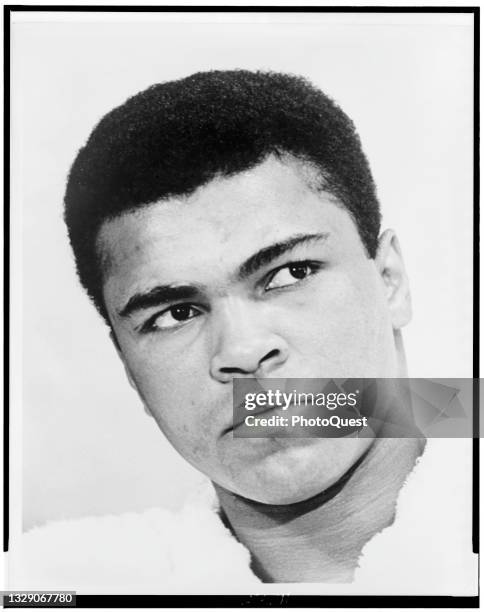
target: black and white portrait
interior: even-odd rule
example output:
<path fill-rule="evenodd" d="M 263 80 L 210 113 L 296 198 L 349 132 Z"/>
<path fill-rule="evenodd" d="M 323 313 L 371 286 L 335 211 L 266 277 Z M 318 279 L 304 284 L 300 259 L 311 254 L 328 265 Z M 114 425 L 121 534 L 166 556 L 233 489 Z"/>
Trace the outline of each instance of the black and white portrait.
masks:
<path fill-rule="evenodd" d="M 144 594 L 477 595 L 477 557 L 472 548 L 472 437 L 391 436 L 379 433 L 338 437 L 239 437 L 234 416 L 234 380 L 473 378 L 473 150 L 474 17 L 473 12 L 269 12 L 258 11 L 44 12 L 11 13 L 11 223 L 12 262 L 11 449 L 9 588 L 70 590 L 83 594 Z"/>

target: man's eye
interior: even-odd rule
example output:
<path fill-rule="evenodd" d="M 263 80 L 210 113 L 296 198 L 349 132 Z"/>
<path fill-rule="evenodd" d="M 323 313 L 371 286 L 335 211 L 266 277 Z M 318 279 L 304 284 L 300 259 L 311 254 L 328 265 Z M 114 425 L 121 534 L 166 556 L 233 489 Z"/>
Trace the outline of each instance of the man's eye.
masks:
<path fill-rule="evenodd" d="M 163 312 L 154 316 L 144 324 L 142 330 L 145 331 L 153 331 L 159 329 L 168 329 L 177 327 L 183 324 L 183 323 L 200 315 L 202 313 L 190 304 L 179 304 L 169 308 Z"/>
<path fill-rule="evenodd" d="M 270 290 L 289 286 L 295 284 L 311 275 L 317 270 L 318 266 L 308 262 L 296 262 L 279 269 L 272 277 L 265 289 Z"/>

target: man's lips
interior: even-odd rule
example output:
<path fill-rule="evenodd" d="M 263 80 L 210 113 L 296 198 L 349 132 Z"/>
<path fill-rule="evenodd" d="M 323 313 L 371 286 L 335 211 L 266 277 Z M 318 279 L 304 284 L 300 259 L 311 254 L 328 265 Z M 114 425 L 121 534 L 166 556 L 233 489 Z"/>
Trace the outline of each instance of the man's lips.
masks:
<path fill-rule="evenodd" d="M 282 410 L 282 406 L 259 406 L 252 410 L 248 411 L 245 407 L 245 402 L 241 402 L 237 407 L 237 409 L 233 412 L 240 416 L 237 417 L 226 431 L 234 430 L 245 422 L 245 418 L 250 415 L 255 416 L 270 412 L 277 410 Z"/>
<path fill-rule="evenodd" d="M 244 423 L 247 416 L 258 416 L 269 412 L 288 416 L 290 409 L 298 408 L 298 410 L 312 408 L 313 404 L 312 403 L 302 404 L 298 404 L 292 400 L 289 404 L 279 404 L 268 406 L 259 406 L 249 411 L 245 407 L 245 402 L 241 402 L 234 411 L 238 416 L 229 427 L 224 430 L 224 434 L 235 429 Z"/>

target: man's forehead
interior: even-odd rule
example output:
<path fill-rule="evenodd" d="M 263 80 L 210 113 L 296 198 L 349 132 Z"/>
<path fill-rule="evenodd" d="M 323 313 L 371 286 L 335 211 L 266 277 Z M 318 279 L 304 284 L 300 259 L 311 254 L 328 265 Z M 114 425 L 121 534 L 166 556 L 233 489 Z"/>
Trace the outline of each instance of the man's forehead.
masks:
<path fill-rule="evenodd" d="M 98 245 L 104 265 L 105 278 L 114 272 L 125 275 L 147 273 L 152 267 L 170 274 L 185 275 L 206 263 L 216 267 L 235 265 L 259 249 L 298 233 L 326 232 L 339 236 L 349 229 L 356 232 L 353 222 L 346 211 L 336 204 L 333 196 L 316 188 L 316 179 L 312 170 L 292 161 L 270 159 L 255 168 L 231 177 L 218 177 L 189 196 L 170 198 L 122 215 L 105 223 L 99 232 Z"/>

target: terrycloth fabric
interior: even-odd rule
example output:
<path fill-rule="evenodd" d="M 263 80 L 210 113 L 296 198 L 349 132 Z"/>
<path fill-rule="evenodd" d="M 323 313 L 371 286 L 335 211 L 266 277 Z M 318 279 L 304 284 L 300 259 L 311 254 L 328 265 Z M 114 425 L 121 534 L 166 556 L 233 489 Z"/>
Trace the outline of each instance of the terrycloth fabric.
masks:
<path fill-rule="evenodd" d="M 213 489 L 208 487 L 188 502 L 180 513 L 172 513 L 163 509 L 152 509 L 139 514 L 132 513 L 54 522 L 27 532 L 9 555 L 9 589 L 75 590 L 82 593 L 221 593 L 376 594 L 421 594 L 474 595 L 477 591 L 477 556 L 471 553 L 471 440 L 428 440 L 426 450 L 400 492 L 395 523 L 378 534 L 364 547 L 353 583 L 348 585 L 322 584 L 263 585 L 250 569 L 250 555 L 246 548 L 237 542 L 218 517 Z"/>

